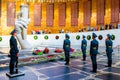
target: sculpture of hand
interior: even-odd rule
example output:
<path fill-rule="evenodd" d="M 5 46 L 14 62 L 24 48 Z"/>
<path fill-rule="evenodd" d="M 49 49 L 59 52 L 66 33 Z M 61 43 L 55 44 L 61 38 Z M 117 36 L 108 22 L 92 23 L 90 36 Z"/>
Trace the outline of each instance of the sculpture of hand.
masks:
<path fill-rule="evenodd" d="M 17 19 L 15 22 L 15 29 L 17 33 L 17 38 L 20 44 L 22 49 L 24 49 L 31 48 L 31 47 L 27 40 L 27 29 L 29 21 L 30 20 L 23 19 L 25 18 L 19 18 L 21 19 Z"/>
<path fill-rule="evenodd" d="M 17 33 L 17 38 L 20 44 L 22 49 L 26 49 L 31 48 L 33 47 L 28 43 L 27 38 L 27 31 L 28 25 L 30 21 L 31 20 L 25 17 L 29 14 L 27 13 L 23 10 L 25 12 L 22 12 L 18 13 L 18 18 L 15 22 L 15 29 Z M 23 6 L 23 9 L 25 7 L 25 10 L 26 8 L 28 6 Z M 22 15 L 22 16 L 21 17 L 21 15 Z"/>

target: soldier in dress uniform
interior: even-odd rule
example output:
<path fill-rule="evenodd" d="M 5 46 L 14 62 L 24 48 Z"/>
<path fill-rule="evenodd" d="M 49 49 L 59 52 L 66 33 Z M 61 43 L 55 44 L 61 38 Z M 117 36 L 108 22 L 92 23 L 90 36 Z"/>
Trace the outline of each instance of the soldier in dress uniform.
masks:
<path fill-rule="evenodd" d="M 112 63 L 112 56 L 113 48 L 112 50 L 113 44 L 113 43 L 111 39 L 111 35 L 109 34 L 107 34 L 108 41 L 107 39 L 105 43 L 106 43 L 106 52 L 108 60 L 108 65 L 105 67 L 111 67 Z"/>
<path fill-rule="evenodd" d="M 10 65 L 9 63 L 10 74 L 14 74 L 14 67 L 16 66 L 17 67 L 18 59 L 18 55 L 19 51 L 17 45 L 17 41 L 15 37 L 16 35 L 16 30 L 13 30 L 11 33 L 12 37 L 11 35 L 10 42 Z M 16 74 L 18 71 L 16 68 Z"/>
<path fill-rule="evenodd" d="M 94 69 L 91 71 L 96 73 L 97 71 L 97 62 L 96 58 L 98 53 L 98 48 L 99 44 L 97 40 L 95 38 L 98 36 L 94 33 L 92 35 L 92 39 L 94 40 L 91 41 L 90 48 L 90 53 L 92 64 L 92 68 Z"/>
<path fill-rule="evenodd" d="M 69 35 L 67 33 L 65 36 L 64 44 L 63 42 L 63 47 L 65 55 L 65 61 L 66 61 L 65 65 L 69 65 L 70 55 L 70 51 L 71 43 L 69 39 Z"/>
<path fill-rule="evenodd" d="M 86 52 L 87 42 L 84 35 L 83 34 L 83 39 L 81 44 L 81 48 L 83 56 L 83 61 L 87 60 L 86 59 Z"/>

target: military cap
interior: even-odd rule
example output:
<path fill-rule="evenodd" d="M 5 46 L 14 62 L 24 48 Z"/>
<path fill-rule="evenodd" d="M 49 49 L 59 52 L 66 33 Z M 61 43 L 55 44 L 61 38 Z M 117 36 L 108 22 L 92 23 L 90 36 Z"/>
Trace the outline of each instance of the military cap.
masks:
<path fill-rule="evenodd" d="M 92 33 L 92 36 L 95 38 L 98 36 L 94 33 Z"/>
<path fill-rule="evenodd" d="M 9 34 L 13 35 L 16 31 L 15 29 Z"/>

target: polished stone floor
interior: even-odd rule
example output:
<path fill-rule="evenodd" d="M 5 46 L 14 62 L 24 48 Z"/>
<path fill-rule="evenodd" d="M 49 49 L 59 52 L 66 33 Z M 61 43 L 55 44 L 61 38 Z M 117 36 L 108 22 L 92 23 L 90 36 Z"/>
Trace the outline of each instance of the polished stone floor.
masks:
<path fill-rule="evenodd" d="M 10 78 L 6 76 L 6 72 L 8 72 L 8 68 L 4 68 L 0 69 L 0 80 L 120 80 L 120 54 L 118 53 L 119 54 L 114 54 L 113 57 L 113 64 L 111 68 L 108 68 L 104 66 L 107 64 L 107 59 L 105 54 L 99 55 L 97 57 L 98 68 L 98 72 L 95 74 L 90 72 L 92 69 L 91 61 L 89 56 L 88 56 L 86 61 L 81 61 L 81 58 L 72 58 L 70 62 L 70 65 L 69 66 L 65 66 L 64 63 L 65 63 L 64 60 L 59 60 L 51 62 L 47 62 L 43 63 L 45 62 L 30 65 L 30 64 L 28 65 L 19 67 L 19 70 L 24 72 L 25 74 L 24 76 L 14 77 L 15 78 Z"/>

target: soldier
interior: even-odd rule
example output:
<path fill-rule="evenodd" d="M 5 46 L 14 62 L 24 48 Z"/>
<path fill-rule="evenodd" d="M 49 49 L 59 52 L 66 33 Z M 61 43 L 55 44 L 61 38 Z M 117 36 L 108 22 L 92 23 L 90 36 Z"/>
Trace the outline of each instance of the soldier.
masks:
<path fill-rule="evenodd" d="M 14 74 L 14 68 L 15 64 L 17 68 L 18 58 L 18 53 L 19 51 L 17 46 L 17 42 L 15 38 L 16 34 L 16 31 L 14 29 L 11 33 L 12 37 L 11 35 L 10 42 L 10 62 L 9 66 L 10 74 Z M 16 69 L 16 74 L 18 72 Z"/>
<path fill-rule="evenodd" d="M 105 67 L 111 67 L 112 63 L 112 56 L 113 48 L 112 50 L 113 43 L 111 39 L 111 35 L 109 34 L 107 34 L 108 41 L 107 39 L 106 42 L 106 52 L 108 60 L 108 65 Z"/>
<path fill-rule="evenodd" d="M 84 35 L 83 34 L 83 39 L 81 44 L 81 48 L 83 56 L 83 61 L 87 60 L 86 59 L 86 52 L 87 42 Z"/>
<path fill-rule="evenodd" d="M 97 71 L 97 63 L 96 59 L 98 52 L 98 48 L 99 44 L 97 40 L 95 38 L 98 36 L 94 33 L 92 35 L 92 39 L 94 40 L 91 41 L 90 48 L 90 53 L 92 64 L 92 68 L 94 69 L 91 71 L 96 73 Z"/>
<path fill-rule="evenodd" d="M 65 55 L 65 61 L 66 61 L 65 65 L 69 65 L 69 62 L 70 58 L 69 60 L 70 56 L 70 49 L 71 43 L 69 39 L 69 35 L 67 33 L 65 36 L 66 39 L 64 40 L 63 47 Z"/>

